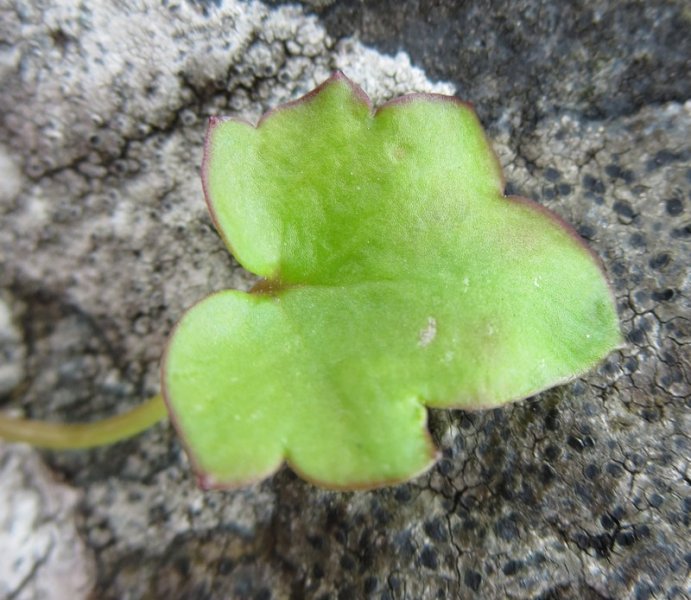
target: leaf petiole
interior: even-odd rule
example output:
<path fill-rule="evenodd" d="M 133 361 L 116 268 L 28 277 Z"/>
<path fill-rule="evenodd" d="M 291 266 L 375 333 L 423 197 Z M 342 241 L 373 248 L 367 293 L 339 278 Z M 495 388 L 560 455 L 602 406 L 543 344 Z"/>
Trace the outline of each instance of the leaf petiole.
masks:
<path fill-rule="evenodd" d="M 61 423 L 15 418 L 0 414 L 0 439 L 10 442 L 22 442 L 37 447 L 60 450 L 73 450 L 91 448 L 115 443 L 137 435 L 167 417 L 167 411 L 161 395 L 155 395 L 135 408 L 121 414 L 91 423 Z"/>

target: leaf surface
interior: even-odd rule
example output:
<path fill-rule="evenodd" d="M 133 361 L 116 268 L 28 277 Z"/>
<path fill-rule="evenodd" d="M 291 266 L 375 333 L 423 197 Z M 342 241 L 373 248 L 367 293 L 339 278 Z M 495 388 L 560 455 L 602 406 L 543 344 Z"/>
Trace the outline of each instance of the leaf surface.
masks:
<path fill-rule="evenodd" d="M 364 488 L 405 480 L 427 469 L 437 455 L 426 429 L 426 407 L 490 408 L 525 397 L 584 373 L 620 344 L 618 317 L 600 264 L 572 229 L 552 213 L 529 200 L 504 196 L 501 170 L 473 110 L 454 98 L 432 95 L 406 95 L 373 111 L 367 96 L 339 72 L 306 97 L 266 114 L 257 127 L 232 119 L 211 119 L 203 167 L 203 180 L 208 205 L 223 240 L 244 267 L 268 280 L 256 292 L 222 291 L 202 300 L 185 314 L 172 335 L 164 358 L 163 393 L 205 487 L 233 486 L 266 477 L 287 460 L 301 476 L 331 488 Z"/>

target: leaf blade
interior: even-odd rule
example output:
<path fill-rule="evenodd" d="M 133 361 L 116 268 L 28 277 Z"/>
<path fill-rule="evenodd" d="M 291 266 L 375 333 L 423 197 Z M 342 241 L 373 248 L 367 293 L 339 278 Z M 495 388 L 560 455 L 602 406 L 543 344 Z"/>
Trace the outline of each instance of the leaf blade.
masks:
<path fill-rule="evenodd" d="M 491 408 L 530 395 L 584 373 L 621 343 L 616 308 L 600 263 L 568 225 L 533 201 L 502 196 L 503 180 L 498 164 L 473 111 L 458 101 L 431 96 L 405 97 L 374 111 L 359 89 L 338 75 L 306 98 L 265 116 L 256 129 L 233 120 L 212 122 L 203 170 L 208 203 L 221 234 L 244 266 L 272 280 L 263 294 L 220 293 L 190 309 L 173 335 L 164 362 L 165 396 L 198 467 L 211 483 L 230 484 L 268 475 L 285 459 L 305 478 L 335 488 L 358 488 L 406 479 L 430 466 L 435 454 L 425 427 L 425 407 Z M 237 426 L 220 418 L 237 416 L 242 413 Z"/>

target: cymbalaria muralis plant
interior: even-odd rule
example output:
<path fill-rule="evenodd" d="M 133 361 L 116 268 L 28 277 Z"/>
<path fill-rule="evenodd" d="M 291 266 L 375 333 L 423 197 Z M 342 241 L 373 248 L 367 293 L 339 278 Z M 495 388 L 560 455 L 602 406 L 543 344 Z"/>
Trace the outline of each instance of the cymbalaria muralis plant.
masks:
<path fill-rule="evenodd" d="M 472 108 L 454 98 L 427 94 L 405 95 L 374 110 L 366 93 L 338 72 L 309 95 L 266 114 L 256 127 L 233 118 L 211 118 L 202 169 L 206 200 L 219 233 L 240 264 L 263 279 L 250 293 L 228 290 L 214 293 L 189 309 L 171 335 L 162 364 L 162 395 L 204 487 L 232 487 L 267 477 L 286 462 L 304 478 L 332 489 L 366 488 L 406 480 L 430 467 L 437 454 L 426 428 L 426 407 L 475 409 L 497 407 L 569 380 L 593 367 L 621 342 L 616 309 L 599 261 L 565 222 L 533 201 L 504 195 L 501 170 Z"/>
<path fill-rule="evenodd" d="M 244 267 L 267 280 L 252 293 L 222 290 L 189 309 L 172 335 L 163 363 L 163 389 L 167 404 L 205 486 L 232 485 L 268 476 L 286 460 L 303 477 L 332 488 L 359 488 L 407 479 L 429 467 L 437 455 L 425 427 L 426 407 L 488 408 L 531 395 L 589 369 L 620 343 L 619 325 L 610 292 L 598 262 L 569 226 L 533 202 L 503 196 L 502 173 L 473 110 L 454 98 L 430 95 L 407 95 L 374 111 L 365 93 L 339 73 L 307 96 L 266 115 L 256 127 L 234 119 L 211 119 L 203 167 L 204 189 L 211 214 L 225 242 Z"/>

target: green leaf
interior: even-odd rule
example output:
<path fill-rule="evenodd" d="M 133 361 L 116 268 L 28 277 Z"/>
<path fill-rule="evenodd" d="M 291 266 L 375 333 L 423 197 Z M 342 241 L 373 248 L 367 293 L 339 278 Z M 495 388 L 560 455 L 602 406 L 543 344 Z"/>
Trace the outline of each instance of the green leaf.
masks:
<path fill-rule="evenodd" d="M 364 488 L 405 480 L 427 469 L 437 455 L 426 428 L 426 407 L 490 408 L 531 395 L 587 371 L 621 343 L 613 299 L 598 260 L 561 219 L 529 200 L 504 196 L 501 170 L 472 108 L 453 98 L 434 95 L 406 95 L 373 111 L 366 94 L 338 72 L 313 92 L 264 116 L 256 128 L 235 119 L 211 119 L 203 167 L 205 194 L 218 231 L 243 267 L 269 280 L 252 293 L 221 291 L 199 302 L 184 315 L 171 337 L 163 365 L 164 396 L 204 487 L 229 487 L 271 475 L 285 460 L 304 478 L 331 488 Z"/>

